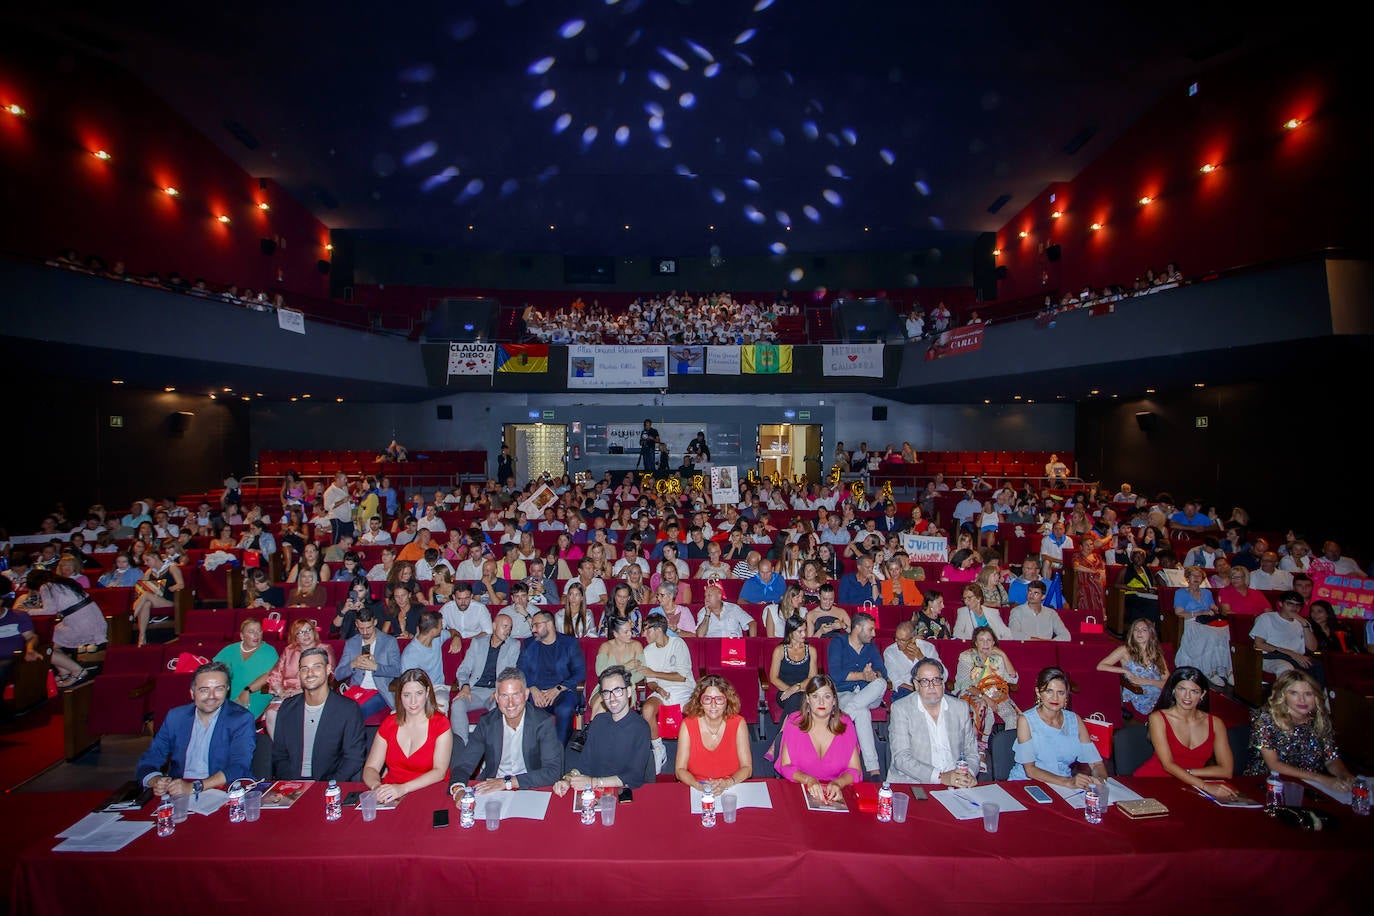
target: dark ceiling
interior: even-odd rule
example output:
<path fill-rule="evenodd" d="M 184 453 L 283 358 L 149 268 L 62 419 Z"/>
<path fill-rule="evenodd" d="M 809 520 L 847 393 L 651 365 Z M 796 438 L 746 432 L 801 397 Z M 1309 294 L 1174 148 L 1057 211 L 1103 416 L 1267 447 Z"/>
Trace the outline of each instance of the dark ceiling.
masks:
<path fill-rule="evenodd" d="M 510 0 L 404 5 L 343 1 L 327 5 L 278 3 L 101 5 L 9 10 L 3 20 L 108 57 L 136 74 L 253 175 L 274 178 L 331 227 L 393 240 L 485 250 L 556 250 L 574 253 L 706 255 L 713 244 L 737 255 L 764 253 L 775 245 L 805 251 L 924 247 L 997 229 L 1049 182 L 1071 178 L 1153 103 L 1225 57 L 1268 44 L 1269 29 L 1228 11 L 1178 4 L 821 3 L 816 0 Z"/>

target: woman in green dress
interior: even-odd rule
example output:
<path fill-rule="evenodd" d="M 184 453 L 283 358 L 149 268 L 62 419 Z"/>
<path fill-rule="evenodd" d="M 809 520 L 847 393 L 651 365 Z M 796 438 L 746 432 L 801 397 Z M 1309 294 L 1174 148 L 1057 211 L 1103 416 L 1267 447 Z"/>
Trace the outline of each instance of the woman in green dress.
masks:
<path fill-rule="evenodd" d="M 278 653 L 274 647 L 264 642 L 261 621 L 254 617 L 246 617 L 240 625 L 240 641 L 227 646 L 215 656 L 214 661 L 223 663 L 230 669 L 231 683 L 237 687 L 236 702 L 250 710 L 256 720 L 260 717 L 273 698 L 269 693 L 249 693 L 248 686 L 271 670 L 278 660 Z"/>

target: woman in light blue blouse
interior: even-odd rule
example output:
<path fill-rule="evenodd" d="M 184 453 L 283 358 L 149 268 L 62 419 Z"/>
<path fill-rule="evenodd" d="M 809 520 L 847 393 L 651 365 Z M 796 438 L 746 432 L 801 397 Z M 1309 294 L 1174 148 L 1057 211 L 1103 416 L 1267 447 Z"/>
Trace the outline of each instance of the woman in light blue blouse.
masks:
<path fill-rule="evenodd" d="M 1014 747 L 1016 762 L 1008 778 L 1015 780 L 1032 779 L 1051 784 L 1081 789 L 1106 779 L 1106 768 L 1099 753 L 1090 740 L 1087 730 L 1078 716 L 1067 708 L 1070 690 L 1068 676 L 1058 667 L 1048 667 L 1039 672 L 1036 683 L 1037 704 L 1031 710 L 1020 715 L 1017 722 L 1017 740 Z M 1088 765 L 1091 774 L 1075 773 L 1074 765 L 1079 763 Z"/>

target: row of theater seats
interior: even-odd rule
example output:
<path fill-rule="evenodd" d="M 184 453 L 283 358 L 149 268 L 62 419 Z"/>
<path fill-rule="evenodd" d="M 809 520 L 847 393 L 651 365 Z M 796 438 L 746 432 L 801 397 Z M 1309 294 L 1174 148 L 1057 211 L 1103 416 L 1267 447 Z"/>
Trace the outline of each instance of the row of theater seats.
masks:
<path fill-rule="evenodd" d="M 304 476 L 331 475 L 342 469 L 351 475 L 384 473 L 396 476 L 411 474 L 455 474 L 477 476 L 485 476 L 487 472 L 487 452 L 483 450 L 420 450 L 411 453 L 408 461 L 377 463 L 377 450 L 330 451 L 326 450 L 278 451 L 264 450 L 258 456 L 258 473 L 265 476 L 278 476 L 291 469 Z"/>

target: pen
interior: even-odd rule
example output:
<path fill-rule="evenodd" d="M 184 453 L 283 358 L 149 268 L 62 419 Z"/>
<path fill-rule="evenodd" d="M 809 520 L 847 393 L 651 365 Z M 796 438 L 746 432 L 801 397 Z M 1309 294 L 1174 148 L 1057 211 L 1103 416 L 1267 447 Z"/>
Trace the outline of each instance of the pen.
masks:
<path fill-rule="evenodd" d="M 953 794 L 958 798 L 975 807 L 981 807 L 980 803 L 959 793 L 957 791 Z"/>
<path fill-rule="evenodd" d="M 1079 790 L 1063 798 L 1067 801 L 1068 800 L 1084 794 L 1086 790 Z"/>

